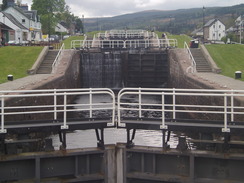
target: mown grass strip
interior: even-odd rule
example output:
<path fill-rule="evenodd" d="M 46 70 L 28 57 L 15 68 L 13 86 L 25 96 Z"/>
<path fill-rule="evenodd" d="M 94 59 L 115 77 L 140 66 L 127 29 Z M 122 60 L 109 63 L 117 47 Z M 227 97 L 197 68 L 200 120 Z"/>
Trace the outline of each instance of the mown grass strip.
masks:
<path fill-rule="evenodd" d="M 241 71 L 242 73 L 242 79 L 240 80 L 244 81 L 244 45 L 232 44 L 225 44 L 221 45 L 217 44 L 213 44 L 211 45 L 205 45 L 208 51 L 213 59 L 217 65 L 222 70 L 221 74 L 232 78 L 235 78 L 235 72 L 237 71 Z"/>
<path fill-rule="evenodd" d="M 28 75 L 26 70 L 30 69 L 35 62 L 43 48 L 43 47 L 36 46 L 38 47 L 35 47 L 15 46 L 8 46 L 4 47 L 0 47 L 0 83 L 3 83 L 7 81 L 7 77 L 9 74 L 13 75 L 14 79 L 16 79 L 24 77 Z"/>

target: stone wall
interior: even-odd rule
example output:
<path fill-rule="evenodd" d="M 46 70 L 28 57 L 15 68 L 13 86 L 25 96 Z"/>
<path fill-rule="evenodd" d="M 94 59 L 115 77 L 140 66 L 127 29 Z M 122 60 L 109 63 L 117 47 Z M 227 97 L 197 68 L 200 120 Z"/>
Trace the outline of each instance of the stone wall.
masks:
<path fill-rule="evenodd" d="M 62 55 L 60 62 L 57 68 L 55 73 L 47 75 L 47 77 L 39 82 L 35 83 L 26 84 L 23 79 L 24 90 L 35 90 L 40 89 L 38 90 L 47 89 L 63 89 L 80 88 L 80 52 L 73 50 L 65 50 Z M 6 101 L 6 106 L 24 106 L 32 104 L 45 105 L 53 105 L 53 97 L 46 97 L 44 101 L 42 97 L 23 97 L 21 98 L 14 98 Z M 5 119 L 7 121 L 14 121 L 35 120 L 43 120 L 41 119 L 49 120 L 53 120 L 53 114 L 30 114 L 22 115 L 6 116 Z M 57 103 L 63 103 L 63 98 L 59 97 Z M 71 102 L 74 98 L 68 97 L 68 102 Z M 22 108 L 22 112 L 28 111 L 29 109 Z"/>
<path fill-rule="evenodd" d="M 193 89 L 210 89 L 223 90 L 228 88 L 223 88 L 219 83 L 215 83 L 210 81 L 205 78 L 201 77 L 196 73 L 188 73 L 187 70 L 188 67 L 191 66 L 191 61 L 187 53 L 184 49 L 171 49 L 173 50 L 169 50 L 169 56 L 168 54 L 169 60 L 170 73 L 169 80 L 169 88 Z M 177 97 L 177 102 L 191 105 L 200 103 L 202 105 L 218 106 L 221 105 L 223 106 L 224 102 L 223 97 L 222 98 L 218 97 L 197 97 L 192 96 L 190 97 Z M 215 114 L 206 114 L 202 113 L 204 114 L 198 114 L 193 116 L 189 116 L 192 118 L 196 118 L 208 120 L 223 120 L 223 114 L 219 115 Z M 244 104 L 244 101 L 239 99 L 240 98 L 235 98 L 235 106 L 239 106 Z M 235 120 L 240 120 L 242 121 L 244 119 L 237 119 L 240 117 L 236 115 L 237 116 Z"/>

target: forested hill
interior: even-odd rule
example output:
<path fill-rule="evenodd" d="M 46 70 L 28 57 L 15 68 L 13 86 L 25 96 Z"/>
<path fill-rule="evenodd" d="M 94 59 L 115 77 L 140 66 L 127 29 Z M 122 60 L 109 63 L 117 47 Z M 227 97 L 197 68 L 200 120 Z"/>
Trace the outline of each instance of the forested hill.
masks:
<path fill-rule="evenodd" d="M 119 29 L 141 29 L 152 30 L 165 31 L 170 32 L 175 34 L 186 33 L 186 34 L 192 32 L 194 29 L 202 27 L 203 21 L 203 8 L 195 8 L 191 9 L 183 9 L 167 11 L 157 10 L 144 11 L 140 12 L 122 15 L 113 17 L 105 18 L 89 18 L 85 20 L 85 31 L 89 31 Z M 205 22 L 213 18 L 217 18 L 221 20 L 226 26 L 228 28 L 233 25 L 234 22 L 237 17 L 244 14 L 244 4 L 228 7 L 206 7 L 204 12 L 204 16 Z"/>

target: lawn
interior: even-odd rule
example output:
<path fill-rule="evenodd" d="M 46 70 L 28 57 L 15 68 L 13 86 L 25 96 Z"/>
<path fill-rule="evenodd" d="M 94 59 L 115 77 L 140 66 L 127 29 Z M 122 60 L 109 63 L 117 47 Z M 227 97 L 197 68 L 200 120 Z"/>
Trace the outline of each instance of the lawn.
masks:
<path fill-rule="evenodd" d="M 169 40 L 170 39 L 176 39 L 178 43 L 178 48 L 184 48 L 184 42 L 186 42 L 189 46 L 189 43 L 191 39 L 190 37 L 184 34 L 178 35 L 173 35 L 169 33 L 166 33 Z M 165 32 L 156 32 L 160 39 L 162 39 L 161 36 L 162 38 L 162 34 Z"/>
<path fill-rule="evenodd" d="M 222 70 L 221 74 L 232 78 L 235 78 L 235 73 L 236 71 L 240 71 L 244 74 L 244 49 L 244 45 L 232 44 L 227 44 L 221 45 L 217 44 L 214 44 L 210 45 L 206 45 L 206 47 L 208 51 L 219 68 L 223 69 Z M 243 74 L 241 81 L 244 81 L 244 76 Z"/>
<path fill-rule="evenodd" d="M 35 62 L 41 51 L 42 51 L 43 47 L 35 47 L 15 46 L 8 46 L 6 47 L 1 47 L 0 50 L 0 83 L 3 83 L 7 81 L 7 77 L 9 74 L 13 75 L 14 79 L 16 79 L 24 77 L 28 75 L 26 70 L 30 69 Z"/>
<path fill-rule="evenodd" d="M 178 48 L 184 48 L 184 42 L 186 42 L 189 46 L 189 43 L 191 39 L 190 37 L 184 34 L 180 35 L 177 35 L 167 34 L 168 38 L 171 39 L 176 39 L 178 42 Z"/>
<path fill-rule="evenodd" d="M 70 37 L 64 40 L 63 41 L 64 45 L 65 43 L 65 49 L 71 49 L 71 42 L 74 40 L 83 40 L 84 38 L 84 36 L 70 36 Z"/>

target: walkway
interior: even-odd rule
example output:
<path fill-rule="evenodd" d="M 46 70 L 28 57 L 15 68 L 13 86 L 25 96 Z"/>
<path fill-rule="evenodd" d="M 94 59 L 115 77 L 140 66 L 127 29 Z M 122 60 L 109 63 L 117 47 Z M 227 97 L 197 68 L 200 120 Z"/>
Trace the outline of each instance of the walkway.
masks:
<path fill-rule="evenodd" d="M 194 75 L 198 76 L 199 79 L 202 79 L 209 82 L 211 84 L 216 84 L 220 87 L 224 89 L 242 90 L 244 90 L 244 82 L 239 80 L 234 79 L 229 77 L 224 76 L 220 74 L 210 73 L 194 73 Z"/>

